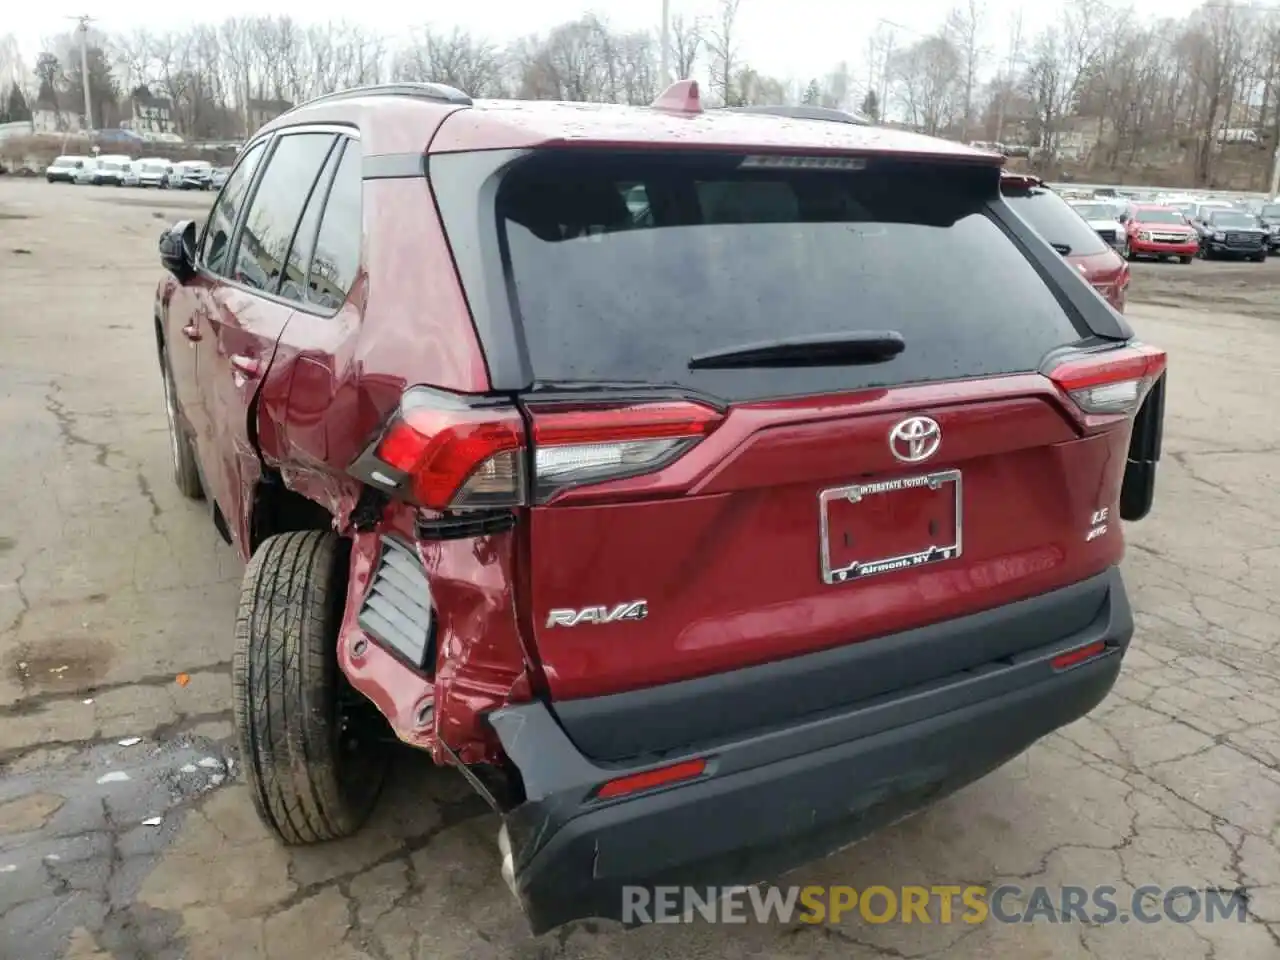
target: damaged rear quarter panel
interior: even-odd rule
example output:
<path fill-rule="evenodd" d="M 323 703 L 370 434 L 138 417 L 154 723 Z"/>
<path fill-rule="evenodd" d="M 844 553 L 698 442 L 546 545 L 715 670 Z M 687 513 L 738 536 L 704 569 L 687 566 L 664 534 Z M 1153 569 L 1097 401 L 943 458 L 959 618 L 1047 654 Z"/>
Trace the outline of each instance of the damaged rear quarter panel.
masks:
<path fill-rule="evenodd" d="M 347 603 L 338 646 L 339 663 L 354 687 L 376 704 L 403 742 L 430 750 L 438 763 L 450 762 L 441 740 L 466 763 L 491 762 L 500 758 L 500 748 L 483 715 L 507 703 L 527 701 L 532 696 L 526 655 L 517 626 L 514 606 L 512 560 L 515 539 L 511 533 L 449 541 L 414 541 L 412 510 L 398 505 L 389 507 L 380 531 L 354 534 Z M 392 536 L 414 545 L 426 572 L 431 591 L 436 630 L 436 653 L 431 675 L 411 668 L 360 629 L 356 618 L 377 566 L 382 536 Z"/>
<path fill-rule="evenodd" d="M 461 393 L 483 393 L 490 386 L 482 354 L 425 178 L 364 180 L 362 196 L 362 267 L 344 307 L 332 317 L 297 309 L 291 317 L 279 342 L 269 381 L 262 393 L 257 423 L 262 455 L 268 464 L 278 469 L 287 487 L 324 506 L 334 516 L 338 529 L 344 533 L 360 487 L 346 471 L 395 409 L 406 387 L 423 384 Z"/>

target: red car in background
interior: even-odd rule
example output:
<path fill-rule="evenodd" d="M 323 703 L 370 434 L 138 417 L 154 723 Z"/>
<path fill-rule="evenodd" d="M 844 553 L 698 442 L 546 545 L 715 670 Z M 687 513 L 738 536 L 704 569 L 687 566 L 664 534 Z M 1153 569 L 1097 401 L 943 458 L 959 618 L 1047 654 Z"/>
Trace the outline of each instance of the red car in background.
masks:
<path fill-rule="evenodd" d="M 1005 172 L 1001 178 L 1001 191 L 1007 204 L 1069 262 L 1077 268 L 1086 281 L 1118 311 L 1123 312 L 1130 271 L 1124 259 L 1108 244 L 1056 193 L 1040 179 L 1031 175 Z"/>
<path fill-rule="evenodd" d="M 1130 260 L 1140 257 L 1174 257 L 1184 264 L 1189 264 L 1198 252 L 1200 242 L 1198 234 L 1179 210 L 1171 206 L 1151 205 L 1134 205 L 1122 216 L 1126 229 L 1126 236 L 1122 251 L 1123 258 Z"/>

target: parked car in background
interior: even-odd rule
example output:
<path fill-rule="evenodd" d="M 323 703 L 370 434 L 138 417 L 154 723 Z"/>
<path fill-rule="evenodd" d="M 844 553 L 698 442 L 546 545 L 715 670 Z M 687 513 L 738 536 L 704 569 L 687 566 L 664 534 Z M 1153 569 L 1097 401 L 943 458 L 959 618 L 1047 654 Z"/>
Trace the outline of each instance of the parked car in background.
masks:
<path fill-rule="evenodd" d="M 98 157 L 86 158 L 83 165 L 79 168 L 74 177 L 74 183 L 78 185 L 93 185 L 97 183 L 97 178 L 100 166 L 102 162 L 102 158 Z"/>
<path fill-rule="evenodd" d="M 220 190 L 227 180 L 229 172 L 229 168 L 225 167 L 214 167 L 211 174 L 210 189 Z"/>
<path fill-rule="evenodd" d="M 1124 228 L 1120 221 L 1119 205 L 1110 202 L 1092 201 L 1072 201 L 1069 205 L 1098 235 L 1103 240 L 1114 248 L 1118 248 L 1123 244 Z"/>
<path fill-rule="evenodd" d="M 212 178 L 212 165 L 207 161 L 184 161 L 178 165 L 176 172 L 177 188 L 187 190 L 192 189 L 207 190 L 211 188 Z"/>
<path fill-rule="evenodd" d="M 130 186 L 137 185 L 138 181 L 137 173 L 133 169 L 133 162 L 130 157 L 110 155 L 99 158 L 99 165 L 93 181 L 96 185 Z"/>
<path fill-rule="evenodd" d="M 1007 172 L 1001 176 L 1001 190 L 1008 205 L 1069 262 L 1077 269 L 1082 277 L 1117 310 L 1123 311 L 1130 277 L 1129 266 L 1113 246 L 1105 241 L 1056 193 L 1039 178 L 1030 175 Z"/>
<path fill-rule="evenodd" d="M 1198 232 L 1181 212 L 1171 206 L 1132 204 L 1125 215 L 1122 255 L 1129 260 L 1145 257 L 1172 257 L 1189 264 L 1199 251 L 1200 241 Z"/>
<path fill-rule="evenodd" d="M 169 188 L 174 172 L 174 166 L 172 162 L 164 158 L 156 158 L 144 158 L 136 162 L 135 166 L 138 173 L 138 185 L 142 187 Z"/>
<path fill-rule="evenodd" d="M 1280 249 L 1280 203 L 1274 202 L 1264 202 L 1258 207 L 1257 214 L 1259 224 L 1267 233 L 1267 243 L 1268 253 L 1273 253 Z"/>
<path fill-rule="evenodd" d="M 1260 262 L 1266 259 L 1269 232 L 1261 227 L 1257 218 L 1246 212 L 1228 207 L 1216 207 L 1200 204 L 1201 216 L 1192 222 L 1199 235 L 1201 256 L 1208 258 L 1224 257 L 1238 259 L 1250 259 Z"/>
<path fill-rule="evenodd" d="M 52 183 L 57 182 L 74 183 L 78 174 L 85 168 L 86 164 L 95 164 L 95 158 L 83 156 L 68 155 L 58 157 L 46 168 L 45 175 L 48 182 Z"/>
<path fill-rule="evenodd" d="M 320 98 L 265 125 L 248 144 L 207 218 L 177 222 L 162 237 L 153 318 L 175 481 L 184 496 L 206 499 L 218 530 L 246 563 L 233 641 L 231 695 L 244 779 L 263 824 L 290 845 L 332 840 L 358 831 L 400 763 L 387 744 L 401 741 L 454 768 L 500 811 L 499 872 L 539 933 L 582 916 L 621 917 L 625 884 L 751 885 L 841 848 L 958 790 L 1094 708 L 1114 686 L 1135 627 L 1121 569 L 1126 526 L 1151 508 L 1163 417 L 1165 353 L 1145 343 L 1059 253 L 1127 265 L 1040 181 L 1014 180 L 1002 202 L 1000 156 L 900 130 L 701 109 L 695 84 L 683 81 L 648 108 L 475 100 L 442 85 L 402 83 Z M 393 135 L 401 153 L 374 153 Z"/>

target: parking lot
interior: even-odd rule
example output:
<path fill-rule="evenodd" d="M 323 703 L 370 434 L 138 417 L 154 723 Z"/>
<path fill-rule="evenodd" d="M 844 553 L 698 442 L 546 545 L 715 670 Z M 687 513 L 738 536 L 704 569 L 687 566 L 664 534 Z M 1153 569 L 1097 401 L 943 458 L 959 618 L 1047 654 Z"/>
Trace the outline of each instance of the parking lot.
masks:
<path fill-rule="evenodd" d="M 1113 886 L 1121 903 L 1139 885 L 1247 891 L 1247 919 L 1187 923 L 867 923 L 856 912 L 824 925 L 663 925 L 634 930 L 587 922 L 532 940 L 499 872 L 495 819 L 459 776 L 406 751 L 371 826 L 351 841 L 286 851 L 257 822 L 231 745 L 230 639 L 241 567 L 200 508 L 173 487 L 151 317 L 159 230 L 173 220 L 202 214 L 210 196 L 0 180 L 0 712 L 0 958 L 387 959 L 460 957 L 583 958 L 1079 958 L 1256 960 L 1280 954 L 1280 475 L 1280 263 L 1135 264 L 1128 312 L 1141 337 L 1168 349 L 1171 369 L 1164 456 L 1154 514 L 1130 530 L 1126 570 L 1138 631 L 1118 688 L 1099 709 L 955 797 L 785 881 L 799 884 Z"/>

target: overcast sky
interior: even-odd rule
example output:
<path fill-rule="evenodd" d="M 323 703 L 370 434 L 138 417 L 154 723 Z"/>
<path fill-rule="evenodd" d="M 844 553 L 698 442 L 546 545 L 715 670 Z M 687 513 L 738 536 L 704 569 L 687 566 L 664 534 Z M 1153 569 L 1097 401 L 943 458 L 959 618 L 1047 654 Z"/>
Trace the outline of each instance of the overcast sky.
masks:
<path fill-rule="evenodd" d="M 901 26 L 900 41 L 935 30 L 958 0 L 903 0 L 899 4 L 873 3 L 868 0 L 741 0 L 738 17 L 741 57 L 763 73 L 799 80 L 822 75 L 842 59 L 856 67 L 864 63 L 868 39 L 883 15 Z M 257 15 L 267 9 L 306 22 L 346 19 L 368 25 L 393 37 L 403 36 L 410 27 L 425 23 L 447 30 L 456 26 L 500 43 L 543 30 L 592 11 L 620 29 L 657 28 L 661 18 L 661 0 L 469 0 L 459 3 L 414 6 L 397 0 L 280 0 L 266 8 L 259 0 L 225 0 L 215 4 L 202 4 L 210 21 L 233 15 Z M 15 33 L 29 67 L 45 39 L 74 26 L 63 14 L 83 12 L 98 18 L 97 26 L 110 33 L 143 27 L 155 30 L 187 27 L 200 18 L 192 16 L 192 5 L 152 0 L 79 0 L 70 4 L 9 0 L 0 23 L 0 31 Z M 1022 9 L 1028 36 L 1057 16 L 1062 4 L 1053 0 L 984 0 L 987 44 L 1003 55 L 1011 22 Z M 1142 17 L 1181 17 L 1199 5 L 1195 0 L 1131 0 L 1130 6 Z M 712 16 L 718 6 L 716 0 L 670 0 L 672 14 Z"/>

